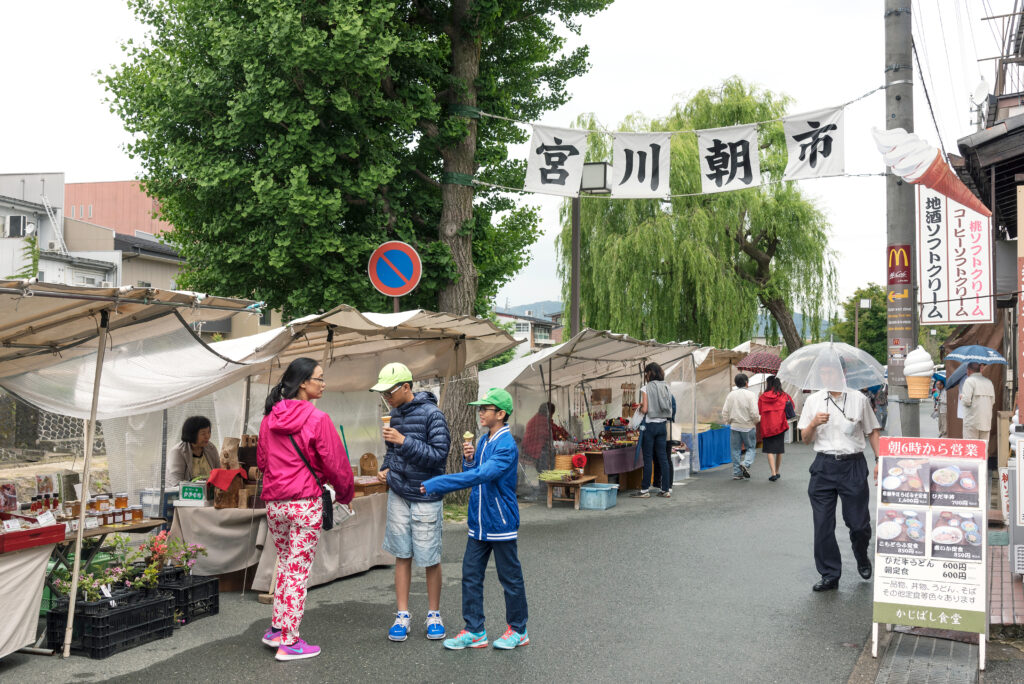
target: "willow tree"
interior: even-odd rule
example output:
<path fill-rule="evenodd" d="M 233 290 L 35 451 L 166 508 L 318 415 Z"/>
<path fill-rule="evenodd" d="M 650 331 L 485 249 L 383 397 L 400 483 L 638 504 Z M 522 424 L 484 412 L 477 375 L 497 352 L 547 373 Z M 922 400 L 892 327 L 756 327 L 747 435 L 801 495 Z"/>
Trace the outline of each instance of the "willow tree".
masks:
<path fill-rule="evenodd" d="M 822 212 L 792 183 L 779 182 L 787 164 L 781 118 L 790 100 L 731 78 L 718 88 L 701 90 L 662 119 L 628 118 L 619 128 L 636 131 L 686 131 L 760 122 L 759 130 L 762 187 L 702 196 L 696 135 L 692 132 L 672 135 L 671 200 L 617 200 L 605 197 L 585 197 L 581 204 L 581 316 L 587 325 L 663 341 L 689 339 L 718 346 L 733 345 L 753 333 L 760 308 L 769 311 L 791 352 L 803 343 L 792 314 L 796 308 L 818 321 L 835 296 L 835 270 L 828 242 L 828 224 Z M 591 130 L 588 161 L 608 161 L 611 157 L 611 141 L 590 115 L 576 123 Z M 559 270 L 565 298 L 568 292 L 570 231 L 567 202 L 562 209 L 563 228 L 559 238 Z"/>

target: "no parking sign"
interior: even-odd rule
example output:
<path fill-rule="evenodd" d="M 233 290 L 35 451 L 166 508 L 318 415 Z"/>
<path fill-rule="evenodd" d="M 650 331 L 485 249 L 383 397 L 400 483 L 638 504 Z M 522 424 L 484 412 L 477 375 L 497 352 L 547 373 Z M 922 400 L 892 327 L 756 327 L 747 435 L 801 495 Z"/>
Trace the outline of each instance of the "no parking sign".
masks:
<path fill-rule="evenodd" d="M 387 296 L 399 297 L 409 293 L 417 287 L 422 274 L 422 263 L 416 250 L 406 243 L 399 241 L 391 241 L 383 244 L 374 250 L 369 260 L 368 271 L 371 282 L 378 291 Z"/>

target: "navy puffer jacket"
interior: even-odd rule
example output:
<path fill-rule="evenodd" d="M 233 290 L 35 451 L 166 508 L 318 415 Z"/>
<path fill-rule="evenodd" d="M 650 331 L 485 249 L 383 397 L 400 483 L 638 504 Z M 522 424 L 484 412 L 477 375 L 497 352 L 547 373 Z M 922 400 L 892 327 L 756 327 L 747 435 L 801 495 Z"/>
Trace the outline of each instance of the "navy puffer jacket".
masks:
<path fill-rule="evenodd" d="M 439 501 L 444 497 L 439 494 L 422 494 L 419 487 L 425 480 L 445 473 L 450 441 L 450 437 L 446 418 L 437 405 L 437 398 L 432 392 L 416 392 L 413 399 L 400 407 L 392 409 L 390 426 L 406 437 L 401 447 L 387 442 L 387 450 L 381 470 L 388 469 L 387 482 L 391 490 L 408 501 L 426 502 Z"/>

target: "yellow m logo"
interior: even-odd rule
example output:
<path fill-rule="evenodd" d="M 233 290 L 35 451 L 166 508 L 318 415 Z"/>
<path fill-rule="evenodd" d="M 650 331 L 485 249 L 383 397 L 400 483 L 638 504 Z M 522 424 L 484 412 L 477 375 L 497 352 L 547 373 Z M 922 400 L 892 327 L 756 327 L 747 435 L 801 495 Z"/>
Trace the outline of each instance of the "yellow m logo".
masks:
<path fill-rule="evenodd" d="M 899 266 L 902 258 L 902 266 L 909 266 L 909 258 L 907 249 L 904 247 L 899 247 L 897 248 L 890 248 L 888 258 L 888 265 L 890 269 L 894 266 Z"/>

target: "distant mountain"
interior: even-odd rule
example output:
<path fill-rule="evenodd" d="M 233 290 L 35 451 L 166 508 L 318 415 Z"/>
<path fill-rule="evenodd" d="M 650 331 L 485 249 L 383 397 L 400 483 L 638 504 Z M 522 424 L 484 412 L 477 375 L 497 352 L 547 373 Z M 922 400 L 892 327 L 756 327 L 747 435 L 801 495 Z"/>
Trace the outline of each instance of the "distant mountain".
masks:
<path fill-rule="evenodd" d="M 526 311 L 531 311 L 534 317 L 542 318 L 549 314 L 557 313 L 563 311 L 563 305 L 561 301 L 551 300 L 547 300 L 506 308 L 496 308 L 497 311 L 518 315 L 526 315 Z"/>

